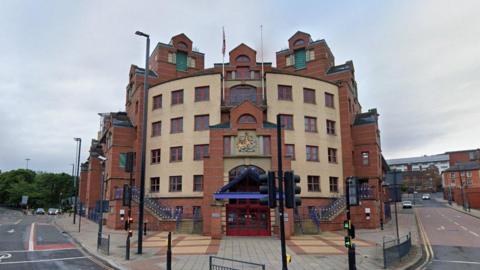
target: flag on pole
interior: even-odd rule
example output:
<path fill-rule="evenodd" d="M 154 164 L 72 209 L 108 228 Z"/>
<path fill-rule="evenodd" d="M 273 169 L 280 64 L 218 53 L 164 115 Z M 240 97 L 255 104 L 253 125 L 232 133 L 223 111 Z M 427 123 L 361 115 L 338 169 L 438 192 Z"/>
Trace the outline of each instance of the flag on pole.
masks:
<path fill-rule="evenodd" d="M 222 27 L 223 38 L 222 53 L 224 57 L 225 55 L 226 49 L 226 45 L 225 34 L 224 27 Z"/>

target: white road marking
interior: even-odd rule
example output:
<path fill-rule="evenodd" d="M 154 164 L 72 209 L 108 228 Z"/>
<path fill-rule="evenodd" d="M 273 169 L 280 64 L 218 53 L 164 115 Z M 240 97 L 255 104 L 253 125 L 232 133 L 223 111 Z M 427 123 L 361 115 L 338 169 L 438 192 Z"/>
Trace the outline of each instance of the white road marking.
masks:
<path fill-rule="evenodd" d="M 6 232 L 9 232 L 7 233 L 11 233 L 9 234 L 16 232 L 14 231 L 16 230 L 12 229 Z"/>
<path fill-rule="evenodd" d="M 34 229 L 35 223 L 34 221 L 31 225 L 31 227 L 29 239 L 29 249 L 27 250 L 32 251 L 34 250 Z"/>
<path fill-rule="evenodd" d="M 478 234 L 472 231 L 469 231 L 469 233 L 470 233 L 476 236 L 476 237 L 480 237 Z"/>
<path fill-rule="evenodd" d="M 437 230 L 445 230 L 445 227 L 442 225 L 441 227 L 437 228 Z"/>
<path fill-rule="evenodd" d="M 81 256 L 79 257 L 69 257 L 65 258 L 49 259 L 38 260 L 26 261 L 5 262 L 1 262 L 0 265 L 7 264 L 11 264 L 28 263 L 32 263 L 45 262 L 56 261 L 71 260 L 87 258 L 90 258 L 90 256 Z"/>
<path fill-rule="evenodd" d="M 442 260 L 434 260 L 432 261 L 441 262 L 453 263 L 466 264 L 471 264 L 480 265 L 480 262 L 463 261 L 458 261 Z"/>
<path fill-rule="evenodd" d="M 1 251 L 0 253 L 4 253 L 2 252 L 9 253 L 30 253 L 35 252 L 39 253 L 44 252 L 49 252 L 59 250 L 63 251 L 64 250 L 76 250 L 76 248 L 60 248 L 62 249 L 57 249 L 39 250 L 17 250 Z"/>
<path fill-rule="evenodd" d="M 17 225 L 23 220 L 21 219 L 18 220 L 14 223 L 13 224 Z"/>
<path fill-rule="evenodd" d="M 459 226 L 459 223 L 455 222 L 454 223 L 454 224 Z"/>
<path fill-rule="evenodd" d="M 12 255 L 8 253 L 4 252 L 1 252 L 0 255 L 0 262 L 1 264 L 2 260 L 8 259 L 12 257 Z"/>
<path fill-rule="evenodd" d="M 462 226 L 460 226 L 463 230 L 467 231 L 468 229 L 466 227 Z"/>

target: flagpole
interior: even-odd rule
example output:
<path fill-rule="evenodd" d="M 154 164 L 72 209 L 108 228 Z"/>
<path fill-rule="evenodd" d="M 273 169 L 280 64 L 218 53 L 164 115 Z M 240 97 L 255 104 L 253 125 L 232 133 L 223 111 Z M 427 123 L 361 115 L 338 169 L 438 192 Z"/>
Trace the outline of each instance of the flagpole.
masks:
<path fill-rule="evenodd" d="M 265 101 L 266 97 L 266 92 L 264 86 L 264 67 L 263 50 L 263 25 L 261 25 L 261 60 L 261 84 L 263 92 L 263 101 Z"/>
<path fill-rule="evenodd" d="M 222 97 L 222 101 L 225 102 L 224 97 L 225 99 L 225 92 L 224 94 L 225 88 L 225 67 L 224 62 L 226 46 L 225 41 L 225 34 L 224 27 L 222 27 L 223 40 L 222 47 L 222 88 L 221 93 Z"/>

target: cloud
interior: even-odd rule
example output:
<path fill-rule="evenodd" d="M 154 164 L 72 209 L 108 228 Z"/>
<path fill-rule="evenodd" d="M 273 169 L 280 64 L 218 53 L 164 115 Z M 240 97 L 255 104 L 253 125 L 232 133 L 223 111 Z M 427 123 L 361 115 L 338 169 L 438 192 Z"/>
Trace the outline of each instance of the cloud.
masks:
<path fill-rule="evenodd" d="M 370 1 L 337 3 L 333 4 L 315 1 L 306 1 L 301 4 L 289 1 L 181 1 L 177 3 L 162 1 L 137 1 L 134 6 L 130 1 L 115 1 L 75 2 L 53 1 L 12 1 L 3 3 L 0 12 L 0 91 L 0 171 L 25 166 L 25 158 L 31 158 L 30 166 L 37 170 L 70 172 L 69 164 L 74 161 L 75 143 L 72 138 L 77 136 L 83 139 L 82 161 L 87 156 L 90 139 L 96 136 L 99 126 L 98 112 L 123 110 L 125 89 L 130 64 L 143 65 L 145 40 L 132 34 L 138 29 L 151 34 L 152 47 L 158 42 L 168 42 L 171 36 L 184 32 L 206 56 L 206 68 L 221 61 L 221 27 L 225 26 L 228 50 L 243 42 L 255 49 L 260 50 L 260 25 L 263 24 L 264 60 L 275 64 L 275 52 L 287 46 L 287 39 L 298 30 L 309 32 L 313 39 L 326 39 L 339 64 L 352 59 L 355 65 L 361 103 L 365 109 L 377 107 L 381 115 L 382 148 L 387 158 L 436 153 L 458 149 L 478 147 L 479 119 L 478 105 L 480 80 L 477 75 L 479 71 L 480 19 L 475 13 L 480 7 L 477 1 L 452 2 L 448 1 L 392 1 L 386 2 Z"/>

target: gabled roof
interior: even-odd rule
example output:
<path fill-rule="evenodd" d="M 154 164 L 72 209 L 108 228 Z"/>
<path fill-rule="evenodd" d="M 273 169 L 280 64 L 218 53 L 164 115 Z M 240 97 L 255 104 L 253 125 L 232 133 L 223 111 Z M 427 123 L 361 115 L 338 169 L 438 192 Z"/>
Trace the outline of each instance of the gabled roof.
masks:
<path fill-rule="evenodd" d="M 187 35 L 183 33 L 179 33 L 181 34 L 178 34 L 174 36 L 171 38 L 172 40 L 178 37 L 183 37 L 190 41 L 192 43 L 193 43 L 191 39 L 189 39 Z"/>
<path fill-rule="evenodd" d="M 312 41 L 311 39 L 311 35 L 308 33 L 302 31 L 298 31 L 292 35 L 288 40 L 289 41 L 295 36 L 299 34 L 306 35 L 310 38 L 310 41 Z"/>
<path fill-rule="evenodd" d="M 256 52 L 254 49 L 244 43 L 242 43 L 240 44 L 234 48 L 229 51 L 229 55 L 230 54 L 234 51 L 243 46 L 246 47 L 253 52 Z"/>

